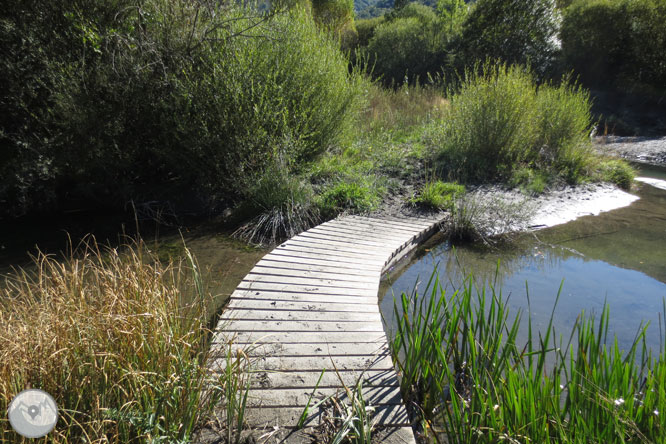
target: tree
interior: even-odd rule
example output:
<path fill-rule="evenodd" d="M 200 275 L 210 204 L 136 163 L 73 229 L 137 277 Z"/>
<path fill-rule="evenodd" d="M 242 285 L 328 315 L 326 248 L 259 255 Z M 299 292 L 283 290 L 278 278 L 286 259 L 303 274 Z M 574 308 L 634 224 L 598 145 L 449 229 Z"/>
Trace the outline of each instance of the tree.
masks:
<path fill-rule="evenodd" d="M 459 44 L 459 68 L 487 59 L 498 59 L 510 64 L 529 64 L 537 75 L 543 77 L 553 68 L 555 59 L 559 49 L 558 33 L 560 20 L 554 0 L 479 0 L 469 14 L 463 25 L 462 35 Z"/>

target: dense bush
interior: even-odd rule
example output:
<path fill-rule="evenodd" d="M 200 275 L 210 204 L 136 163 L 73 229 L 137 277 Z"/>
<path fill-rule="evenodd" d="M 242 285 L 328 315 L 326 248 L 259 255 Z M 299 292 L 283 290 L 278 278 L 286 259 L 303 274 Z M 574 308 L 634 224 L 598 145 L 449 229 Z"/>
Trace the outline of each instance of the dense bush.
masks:
<path fill-rule="evenodd" d="M 462 33 L 456 49 L 459 68 L 470 66 L 478 61 L 483 62 L 488 58 L 501 60 L 509 64 L 530 65 L 537 75 L 544 76 L 553 69 L 558 48 L 556 40 L 559 24 L 559 17 L 553 0 L 479 0 L 471 10 L 463 25 Z"/>
<path fill-rule="evenodd" d="M 520 67 L 494 66 L 487 64 L 481 68 L 468 71 L 460 81 L 459 90 L 449 91 L 450 107 L 442 122 L 435 126 L 430 144 L 437 153 L 439 169 L 454 178 L 465 180 L 491 180 L 510 181 L 515 171 L 521 167 L 533 167 L 563 178 L 570 182 L 576 182 L 586 173 L 585 169 L 589 155 L 590 102 L 588 94 L 564 80 L 559 86 L 545 84 L 537 88 L 532 73 Z"/>
<path fill-rule="evenodd" d="M 0 197 L 3 214 L 16 214 L 40 207 L 57 207 L 83 200 L 86 206 L 96 202 L 118 205 L 130 199 L 195 202 L 197 210 L 240 197 L 247 184 L 256 181 L 275 162 L 290 168 L 338 142 L 348 131 L 361 89 L 358 75 L 349 75 L 346 61 L 333 40 L 318 31 L 312 20 L 302 13 L 278 14 L 273 17 L 253 11 L 229 8 L 218 3 L 158 0 L 78 0 L 70 2 L 12 1 L 0 13 L 0 40 L 4 52 L 0 64 L 2 116 L 0 120 L 0 142 L 2 146 Z"/>
<path fill-rule="evenodd" d="M 563 55 L 566 65 L 578 73 L 586 84 L 592 87 L 614 87 L 620 89 L 635 87 L 655 89 L 663 93 L 666 83 L 666 2 L 654 0 L 576 0 L 565 10 L 561 34 Z"/>
<path fill-rule="evenodd" d="M 391 19 L 383 22 L 374 29 L 365 51 L 370 65 L 373 69 L 374 77 L 381 78 L 386 85 L 400 85 L 406 80 L 412 83 L 418 78 L 425 80 L 429 73 L 434 73 L 438 71 L 444 59 L 444 55 L 446 39 L 438 15 L 429 7 L 416 3 L 412 3 L 391 14 Z"/>

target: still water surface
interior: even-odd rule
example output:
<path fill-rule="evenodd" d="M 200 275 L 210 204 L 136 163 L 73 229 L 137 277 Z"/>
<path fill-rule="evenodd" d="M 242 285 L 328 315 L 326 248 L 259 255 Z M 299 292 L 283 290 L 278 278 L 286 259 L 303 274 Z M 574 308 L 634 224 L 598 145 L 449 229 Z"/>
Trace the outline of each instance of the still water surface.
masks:
<path fill-rule="evenodd" d="M 580 312 L 599 315 L 606 301 L 610 309 L 610 334 L 617 334 L 620 346 L 626 349 L 631 343 L 641 322 L 649 322 L 647 340 L 652 349 L 660 347 L 660 320 L 663 328 L 663 314 L 666 295 L 666 190 L 638 182 L 634 191 L 640 198 L 630 206 L 595 216 L 584 217 L 569 223 L 519 236 L 512 244 L 499 249 L 467 244 L 453 245 L 447 241 L 422 249 L 399 276 L 392 276 L 391 285 L 383 296 L 381 307 L 389 332 L 393 330 L 393 294 L 410 293 L 419 280 L 421 294 L 433 270 L 437 270 L 443 286 L 449 291 L 459 287 L 464 278 L 473 273 L 477 287 L 493 281 L 496 289 L 501 288 L 503 297 L 508 297 L 512 314 L 521 309 L 527 315 L 527 291 L 531 302 L 531 316 L 536 328 L 545 328 L 561 284 L 562 292 L 554 316 L 556 333 L 568 336 Z M 666 170 L 657 168 L 643 168 L 639 175 L 661 180 L 666 186 Z"/>

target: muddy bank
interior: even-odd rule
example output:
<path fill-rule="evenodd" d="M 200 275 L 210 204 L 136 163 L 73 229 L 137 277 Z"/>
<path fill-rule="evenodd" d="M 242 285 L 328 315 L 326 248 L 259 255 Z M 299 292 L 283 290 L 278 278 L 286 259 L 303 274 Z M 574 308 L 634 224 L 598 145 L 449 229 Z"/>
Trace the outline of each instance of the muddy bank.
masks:
<path fill-rule="evenodd" d="M 666 166 L 666 137 L 656 138 L 632 137 L 625 137 L 608 136 L 604 137 L 599 137 L 594 139 L 594 145 L 598 152 L 609 155 L 620 157 L 630 161 L 660 166 Z"/>

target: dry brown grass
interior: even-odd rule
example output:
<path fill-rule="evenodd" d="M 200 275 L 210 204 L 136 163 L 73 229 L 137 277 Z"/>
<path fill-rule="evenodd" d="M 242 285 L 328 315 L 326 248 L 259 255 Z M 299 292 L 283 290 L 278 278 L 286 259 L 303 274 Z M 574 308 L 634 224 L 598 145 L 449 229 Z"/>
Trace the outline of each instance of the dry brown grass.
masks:
<path fill-rule="evenodd" d="M 407 86 L 394 90 L 384 88 L 375 84 L 371 84 L 368 91 L 368 105 L 364 111 L 362 118 L 363 125 L 369 130 L 403 130 L 413 126 L 425 123 L 434 118 L 441 117 L 449 105 L 441 90 L 433 86 Z"/>
<path fill-rule="evenodd" d="M 14 394 L 29 387 L 43 389 L 54 397 L 58 405 L 60 418 L 55 430 L 47 437 L 49 442 L 111 442 L 186 441 L 214 399 L 201 390 L 206 382 L 204 362 L 209 334 L 204 302 L 197 290 L 201 288 L 195 262 L 162 264 L 139 241 L 121 249 L 101 249 L 93 239 L 88 239 L 68 260 L 63 261 L 41 254 L 34 258 L 35 270 L 14 272 L 0 291 L 0 411 L 5 411 Z M 5 420 L 0 422 L 0 442 L 15 442 L 20 439 Z M 184 306 L 183 301 L 192 299 L 188 292 L 195 292 L 195 303 Z"/>

